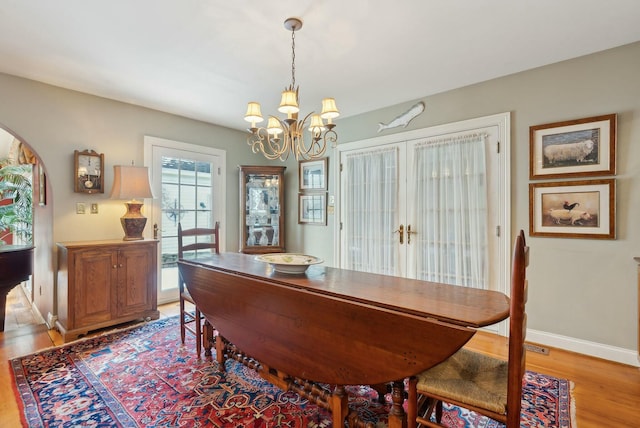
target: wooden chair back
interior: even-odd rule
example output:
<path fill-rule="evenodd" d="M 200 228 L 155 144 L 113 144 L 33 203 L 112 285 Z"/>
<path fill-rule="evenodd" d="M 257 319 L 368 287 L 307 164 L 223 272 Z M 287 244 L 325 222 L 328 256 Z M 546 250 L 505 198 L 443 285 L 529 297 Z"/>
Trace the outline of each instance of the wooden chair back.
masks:
<path fill-rule="evenodd" d="M 182 261 L 186 252 L 202 250 L 209 250 L 215 253 L 219 253 L 219 222 L 216 222 L 214 228 L 200 228 L 182 229 L 181 223 L 178 224 L 178 259 Z M 193 237 L 195 238 L 193 242 L 185 243 L 185 237 Z"/>
<path fill-rule="evenodd" d="M 419 422 L 422 426 L 441 427 L 442 402 L 449 402 L 490 417 L 505 424 L 507 428 L 520 428 L 522 385 L 525 370 L 525 353 L 524 342 L 526 334 L 526 316 L 525 307 L 528 292 L 527 288 L 526 269 L 529 263 L 529 248 L 526 244 L 524 232 L 521 230 L 515 240 L 512 256 L 512 272 L 510 290 L 509 342 L 508 361 L 502 362 L 492 357 L 469 350 L 462 349 L 440 365 L 409 379 L 408 418 L 408 428 L 414 428 Z M 475 385 L 476 376 L 483 370 L 494 371 L 490 373 L 481 373 L 485 375 L 483 386 Z M 506 376 L 506 408 L 503 400 L 500 404 L 493 399 L 503 393 Z M 435 412 L 436 421 L 430 420 L 430 415 Z M 425 387 L 430 381 L 433 388 Z M 498 411 L 499 406 L 504 410 Z"/>
<path fill-rule="evenodd" d="M 203 318 L 201 312 L 195 303 L 187 288 L 179 269 L 179 276 L 178 280 L 179 290 L 180 312 L 180 323 L 181 343 L 185 344 L 185 332 L 188 331 L 192 333 L 196 336 L 196 353 L 200 359 L 202 344 L 205 343 L 205 355 L 211 355 L 211 348 L 213 341 L 213 327 L 205 320 L 202 326 Z M 219 222 L 216 222 L 214 228 L 193 228 L 183 230 L 180 222 L 178 225 L 178 259 L 182 261 L 187 253 L 192 252 L 197 256 L 199 250 L 217 254 L 219 253 Z M 194 310 L 190 311 L 185 308 L 185 302 L 189 302 L 194 306 Z"/>
<path fill-rule="evenodd" d="M 520 422 L 522 387 L 522 382 L 525 371 L 526 352 L 524 346 L 526 336 L 527 318 L 525 307 L 528 296 L 528 282 L 526 278 L 526 272 L 529 262 L 529 248 L 526 244 L 524 232 L 521 230 L 515 241 L 512 259 L 512 267 L 509 328 L 508 384 L 507 389 L 507 427 L 520 427 Z"/>

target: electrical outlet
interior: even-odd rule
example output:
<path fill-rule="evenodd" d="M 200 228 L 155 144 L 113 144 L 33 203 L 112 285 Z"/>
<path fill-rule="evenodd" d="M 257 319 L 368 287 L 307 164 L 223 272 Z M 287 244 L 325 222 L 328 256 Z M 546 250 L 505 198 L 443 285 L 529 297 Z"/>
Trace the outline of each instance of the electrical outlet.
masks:
<path fill-rule="evenodd" d="M 537 353 L 545 355 L 549 355 L 549 349 L 545 347 L 538 345 L 530 343 L 525 343 L 524 346 L 526 350 Z"/>

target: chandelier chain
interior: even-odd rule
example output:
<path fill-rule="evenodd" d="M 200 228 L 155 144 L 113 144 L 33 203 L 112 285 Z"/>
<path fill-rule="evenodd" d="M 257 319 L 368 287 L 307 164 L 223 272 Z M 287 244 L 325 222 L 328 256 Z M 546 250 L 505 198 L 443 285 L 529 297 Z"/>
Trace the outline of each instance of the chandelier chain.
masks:
<path fill-rule="evenodd" d="M 295 29 L 293 29 L 292 32 L 292 65 L 291 69 L 292 77 L 292 90 L 295 86 Z"/>

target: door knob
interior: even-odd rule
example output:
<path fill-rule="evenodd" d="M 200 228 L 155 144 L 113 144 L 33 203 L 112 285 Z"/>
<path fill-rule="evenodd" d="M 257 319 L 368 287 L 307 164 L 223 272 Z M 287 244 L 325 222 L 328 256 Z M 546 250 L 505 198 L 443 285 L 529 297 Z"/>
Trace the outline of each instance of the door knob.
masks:
<path fill-rule="evenodd" d="M 417 232 L 413 231 L 411 231 L 411 225 L 408 225 L 407 228 L 407 244 L 410 244 L 411 240 L 411 234 L 417 234 Z"/>
<path fill-rule="evenodd" d="M 394 231 L 394 233 L 399 233 L 399 243 L 402 244 L 403 244 L 404 240 L 404 227 L 401 223 L 398 230 Z"/>

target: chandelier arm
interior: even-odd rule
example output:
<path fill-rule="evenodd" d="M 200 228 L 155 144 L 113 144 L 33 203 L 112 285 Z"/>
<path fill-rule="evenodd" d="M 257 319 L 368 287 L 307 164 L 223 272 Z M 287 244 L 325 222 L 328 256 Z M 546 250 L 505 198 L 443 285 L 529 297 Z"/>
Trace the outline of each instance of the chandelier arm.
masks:
<path fill-rule="evenodd" d="M 270 160 L 280 159 L 284 161 L 288 158 L 290 150 L 287 145 L 289 141 L 283 141 L 284 144 L 280 144 L 279 140 L 272 139 L 266 128 L 262 127 L 251 129 L 252 132 L 247 139 L 247 144 L 251 146 L 252 151 L 254 154 L 261 153 L 266 158 Z"/>
<path fill-rule="evenodd" d="M 307 159 L 313 159 L 321 156 L 325 151 L 325 147 L 318 145 L 319 138 L 312 136 L 311 141 L 308 147 L 304 140 L 304 130 L 306 129 L 308 120 L 314 113 L 313 111 L 305 116 L 302 120 L 297 122 L 296 127 L 297 134 L 294 141 L 298 144 L 293 144 L 295 151 L 296 159 L 300 160 L 300 158 Z"/>

